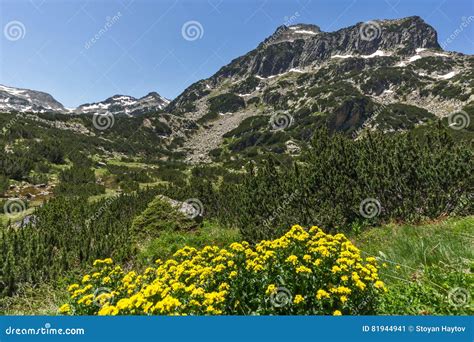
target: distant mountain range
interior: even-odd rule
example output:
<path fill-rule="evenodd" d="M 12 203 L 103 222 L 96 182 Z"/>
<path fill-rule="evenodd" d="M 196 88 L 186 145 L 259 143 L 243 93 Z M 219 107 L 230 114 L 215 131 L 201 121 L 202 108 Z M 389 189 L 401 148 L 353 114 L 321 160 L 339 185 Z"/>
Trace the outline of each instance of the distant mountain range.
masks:
<path fill-rule="evenodd" d="M 51 95 L 44 92 L 17 88 L 0 85 L 0 111 L 7 112 L 31 112 L 35 113 L 40 112 L 65 112 L 66 110 L 63 105 L 53 98 Z"/>
<path fill-rule="evenodd" d="M 74 110 L 73 113 L 78 114 L 97 114 L 95 113 L 103 114 L 107 113 L 118 114 L 124 114 L 130 116 L 137 116 L 141 114 L 149 113 L 163 110 L 167 106 L 170 101 L 155 92 L 151 92 L 145 96 L 138 99 L 131 96 L 123 95 L 115 95 L 101 102 L 81 105 Z"/>
<path fill-rule="evenodd" d="M 109 113 L 117 115 L 137 116 L 141 114 L 159 111 L 163 110 L 167 106 L 170 101 L 155 92 L 151 92 L 145 96 L 138 99 L 127 95 L 115 95 L 101 102 L 84 104 L 74 109 L 67 109 L 49 94 L 39 91 L 11 87 L 0 85 L 0 111 L 7 112 L 18 112 L 41 113 L 51 112 L 69 114 L 105 114 Z"/>
<path fill-rule="evenodd" d="M 192 84 L 171 102 L 156 93 L 151 93 L 139 99 L 119 94 L 99 103 L 85 104 L 68 111 L 50 95 L 35 91 L 5 87 L 0 87 L 0 111 L 60 112 L 74 114 L 93 113 L 108 113 L 132 116 L 155 113 L 162 131 L 173 150 L 185 155 L 189 162 L 219 160 L 235 152 L 255 153 L 255 147 L 264 146 L 277 153 L 296 151 L 299 143 L 308 139 L 316 129 L 323 126 L 355 137 L 375 129 L 387 132 L 411 129 L 459 111 L 474 115 L 474 56 L 444 51 L 438 43 L 436 31 L 418 16 L 392 20 L 377 20 L 361 23 L 333 32 L 323 32 L 317 25 L 299 24 L 280 27 L 253 50 L 224 66 L 212 76 Z"/>

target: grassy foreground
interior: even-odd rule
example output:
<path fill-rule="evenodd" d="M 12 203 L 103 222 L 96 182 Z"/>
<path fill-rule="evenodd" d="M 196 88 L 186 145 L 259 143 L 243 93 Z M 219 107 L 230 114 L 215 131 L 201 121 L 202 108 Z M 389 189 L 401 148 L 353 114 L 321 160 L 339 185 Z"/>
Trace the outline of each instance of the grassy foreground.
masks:
<path fill-rule="evenodd" d="M 464 315 L 473 314 L 474 280 L 472 273 L 474 269 L 474 216 L 463 218 L 451 218 L 438 222 L 416 226 L 410 225 L 389 225 L 372 229 L 355 238 L 357 246 L 365 253 L 377 256 L 385 263 L 379 274 L 390 290 L 385 297 L 381 307 L 381 313 L 390 314 L 428 315 L 441 314 L 447 315 L 451 314 Z"/>
<path fill-rule="evenodd" d="M 379 314 L 410 314 L 414 315 L 427 314 L 473 314 L 472 302 L 474 285 L 472 273 L 473 268 L 474 216 L 465 218 L 450 218 L 438 222 L 419 225 L 388 225 L 371 229 L 351 238 L 356 246 L 368 255 L 379 256 L 381 264 L 380 277 L 387 285 L 389 291 L 383 298 L 379 310 Z M 25 315 L 43 314 L 52 315 L 57 314 L 57 308 L 67 297 L 66 280 L 56 285 L 42 285 L 34 288 L 25 286 L 15 297 L 3 299 L 0 305 L 0 314 Z M 148 250 L 143 251 L 141 257 L 145 259 L 151 255 L 161 254 L 157 249 L 168 246 L 173 250 L 185 245 L 201 245 L 207 243 L 227 241 L 230 236 L 219 236 L 215 226 L 205 226 L 203 232 L 189 232 L 166 234 L 153 241 Z M 238 235 L 233 232 L 232 237 L 238 241 Z M 211 236 L 215 238 L 208 241 L 202 241 Z M 172 251 L 168 250 L 163 255 Z"/>

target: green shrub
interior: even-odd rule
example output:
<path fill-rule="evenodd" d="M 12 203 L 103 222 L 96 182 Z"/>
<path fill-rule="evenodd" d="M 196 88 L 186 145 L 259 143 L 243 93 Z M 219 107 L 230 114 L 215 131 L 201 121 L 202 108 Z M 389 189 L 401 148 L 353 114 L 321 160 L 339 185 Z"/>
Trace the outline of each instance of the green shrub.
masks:
<path fill-rule="evenodd" d="M 198 225 L 194 220 L 187 218 L 184 214 L 180 212 L 167 201 L 160 196 L 159 196 L 150 202 L 145 210 L 133 220 L 132 229 L 136 237 L 140 240 L 146 238 L 158 237 L 163 231 L 173 231 L 177 230 L 184 231 L 188 231 L 194 228 Z"/>
<path fill-rule="evenodd" d="M 156 192 L 151 190 L 144 190 L 132 195 L 124 195 L 106 198 L 90 203 L 82 198 L 72 197 L 60 197 L 50 200 L 46 205 L 36 208 L 34 215 L 37 220 L 19 229 L 9 227 L 0 229 L 0 283 L 5 285 L 0 290 L 0 297 L 13 294 L 24 284 L 38 284 L 48 281 L 57 281 L 60 277 L 64 277 L 73 272 L 82 269 L 96 259 L 110 256 L 121 262 L 131 259 L 136 251 L 136 245 L 131 242 L 131 229 L 133 217 L 144 210 L 148 202 L 156 196 Z"/>
<path fill-rule="evenodd" d="M 232 93 L 221 94 L 216 96 L 209 99 L 209 108 L 211 112 L 221 113 L 234 112 L 240 109 L 245 107 L 245 102 L 242 97 L 239 96 Z"/>
<path fill-rule="evenodd" d="M 359 223 L 365 226 L 383 223 L 392 220 L 415 221 L 447 215 L 451 213 L 466 214 L 473 212 L 473 206 L 468 202 L 469 188 L 474 181 L 471 171 L 473 167 L 472 149 L 467 143 L 454 141 L 442 127 L 428 129 L 423 136 L 409 133 L 386 135 L 376 133 L 355 141 L 338 134 L 330 135 L 324 130 L 315 133 L 310 148 L 303 152 L 300 162 L 291 167 L 271 160 L 261 163 L 257 167 L 249 166 L 240 184 L 221 189 L 215 200 L 228 209 L 218 215 L 222 221 L 240 228 L 244 239 L 255 241 L 272 238 L 279 235 L 292 222 L 300 222 L 305 225 L 313 223 L 337 230 Z M 366 199 L 373 199 L 377 214 L 372 217 L 365 217 L 361 214 L 360 205 Z"/>

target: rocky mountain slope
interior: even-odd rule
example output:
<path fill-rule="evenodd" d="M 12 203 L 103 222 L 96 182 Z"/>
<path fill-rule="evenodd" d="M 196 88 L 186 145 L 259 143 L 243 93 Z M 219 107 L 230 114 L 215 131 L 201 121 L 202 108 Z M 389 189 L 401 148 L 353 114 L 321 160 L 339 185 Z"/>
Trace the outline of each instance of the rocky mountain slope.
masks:
<path fill-rule="evenodd" d="M 367 130 L 376 129 L 392 131 L 409 129 L 463 109 L 473 101 L 474 58 L 463 54 L 443 51 L 437 41 L 437 32 L 418 16 L 394 20 L 380 20 L 359 24 L 333 32 L 322 32 L 318 26 L 301 24 L 280 27 L 255 49 L 224 66 L 214 76 L 191 85 L 165 109 L 178 117 L 196 122 L 197 129 L 175 129 L 172 136 L 178 139 L 190 162 L 209 161 L 211 156 L 220 157 L 245 150 L 255 153 L 256 146 L 264 146 L 275 152 L 283 152 L 301 140 L 308 140 L 315 128 L 323 126 L 357 136 Z"/>
<path fill-rule="evenodd" d="M 62 112 L 66 111 L 63 105 L 56 100 L 49 94 L 39 91 L 11 87 L 0 85 L 0 112 L 10 112 L 14 111 L 23 112 Z"/>

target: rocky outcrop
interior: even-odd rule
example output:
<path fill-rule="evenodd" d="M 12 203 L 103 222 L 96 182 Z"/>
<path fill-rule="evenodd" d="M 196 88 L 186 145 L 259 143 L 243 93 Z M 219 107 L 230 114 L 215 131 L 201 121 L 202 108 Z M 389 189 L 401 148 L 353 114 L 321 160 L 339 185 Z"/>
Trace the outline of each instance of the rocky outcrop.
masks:
<path fill-rule="evenodd" d="M 317 26 L 311 25 L 295 25 L 287 27 L 283 26 L 278 28 L 275 33 L 259 45 L 256 49 L 233 61 L 218 72 L 213 78 L 217 79 L 237 76 L 256 75 L 266 77 L 283 73 L 295 68 L 303 68 L 310 65 L 318 64 L 334 55 L 349 55 L 353 54 L 370 55 L 378 51 L 403 55 L 409 55 L 414 54 L 417 48 L 423 48 L 440 49 L 437 39 L 437 32 L 419 17 L 409 17 L 404 19 L 394 20 L 379 20 L 366 23 L 359 23 L 353 26 L 333 32 L 321 32 Z"/>

